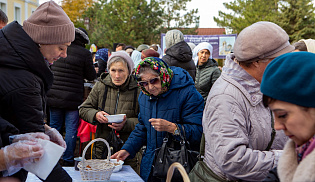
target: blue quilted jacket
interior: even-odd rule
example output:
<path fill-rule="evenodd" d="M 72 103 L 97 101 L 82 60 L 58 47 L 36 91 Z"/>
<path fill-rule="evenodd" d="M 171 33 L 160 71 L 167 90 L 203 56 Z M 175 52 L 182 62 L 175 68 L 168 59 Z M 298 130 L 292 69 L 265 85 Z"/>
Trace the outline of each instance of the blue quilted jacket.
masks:
<path fill-rule="evenodd" d="M 151 167 L 154 159 L 154 149 L 161 147 L 166 132 L 159 132 L 152 128 L 151 124 L 148 120 L 152 118 L 161 118 L 174 123 L 178 123 L 179 128 L 183 123 L 185 130 L 186 138 L 190 143 L 193 150 L 199 150 L 200 141 L 202 133 L 202 117 L 204 105 L 202 96 L 199 93 L 194 86 L 194 81 L 186 70 L 178 67 L 169 67 L 173 70 L 174 74 L 169 90 L 165 93 L 157 97 L 150 96 L 140 93 L 138 100 L 140 108 L 139 118 L 139 122 L 136 126 L 134 131 L 132 132 L 122 148 L 129 152 L 132 159 L 143 145 L 147 146 L 141 162 L 140 175 L 144 181 L 147 181 L 151 171 Z"/>

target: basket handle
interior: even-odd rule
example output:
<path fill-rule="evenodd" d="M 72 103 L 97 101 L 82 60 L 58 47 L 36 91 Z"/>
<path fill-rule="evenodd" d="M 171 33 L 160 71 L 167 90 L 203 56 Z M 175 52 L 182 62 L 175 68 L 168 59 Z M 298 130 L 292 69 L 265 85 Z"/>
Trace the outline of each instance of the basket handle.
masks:
<path fill-rule="evenodd" d="M 184 168 L 180 163 L 176 162 L 174 162 L 169 168 L 167 174 L 166 182 L 171 182 L 171 181 L 175 168 L 177 168 L 182 176 L 184 182 L 190 182 L 190 180 L 187 174 L 185 169 Z"/>
<path fill-rule="evenodd" d="M 84 149 L 82 155 L 82 168 L 84 171 L 85 165 L 84 166 L 85 156 L 86 152 L 90 145 L 91 145 L 95 142 L 100 141 L 104 142 L 107 146 L 108 150 L 108 154 L 107 159 L 109 161 L 111 154 L 110 148 L 108 143 L 105 139 L 101 138 L 96 138 L 98 139 L 93 139 L 95 140 L 90 141 Z"/>

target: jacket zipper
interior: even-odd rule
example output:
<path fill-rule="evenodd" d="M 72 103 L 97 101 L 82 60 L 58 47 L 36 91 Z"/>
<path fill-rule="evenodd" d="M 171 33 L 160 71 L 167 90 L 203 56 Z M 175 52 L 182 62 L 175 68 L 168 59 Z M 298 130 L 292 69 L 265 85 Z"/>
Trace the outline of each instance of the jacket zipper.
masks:
<path fill-rule="evenodd" d="M 114 114 L 118 113 L 117 112 L 118 103 L 120 94 L 120 89 L 118 89 L 117 97 L 115 107 Z"/>

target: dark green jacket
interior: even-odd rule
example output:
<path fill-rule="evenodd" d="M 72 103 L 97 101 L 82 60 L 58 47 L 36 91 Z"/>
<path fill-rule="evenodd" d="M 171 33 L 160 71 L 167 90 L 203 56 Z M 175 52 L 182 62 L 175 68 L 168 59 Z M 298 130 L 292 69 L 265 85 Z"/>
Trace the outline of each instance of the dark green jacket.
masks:
<path fill-rule="evenodd" d="M 211 88 L 215 81 L 220 77 L 221 73 L 220 69 L 218 68 L 218 64 L 214 59 L 210 59 L 204 64 L 199 66 L 198 64 L 196 68 L 196 73 L 195 86 L 197 90 L 202 96 L 204 99 L 205 102 L 206 100 Z"/>
<path fill-rule="evenodd" d="M 100 111 L 98 108 L 103 108 L 107 113 L 111 115 L 116 114 L 126 114 L 127 120 L 126 124 L 120 132 L 119 130 L 120 138 L 124 141 L 126 141 L 138 122 L 138 113 L 139 109 L 138 100 L 139 90 L 136 81 L 133 76 L 129 76 L 124 84 L 118 87 L 112 83 L 110 75 L 107 73 L 103 73 L 101 76 L 101 80 L 95 84 L 88 97 L 79 108 L 79 114 L 82 119 L 92 124 L 96 124 L 97 128 L 95 138 L 102 138 L 106 139 L 112 129 L 106 124 L 102 124 L 95 120 L 96 113 Z M 96 152 L 95 156 L 100 158 L 102 149 L 104 148 L 97 144 L 96 145 Z M 105 107 L 102 107 L 103 99 L 105 91 L 105 84 L 107 88 L 107 94 L 106 98 Z"/>

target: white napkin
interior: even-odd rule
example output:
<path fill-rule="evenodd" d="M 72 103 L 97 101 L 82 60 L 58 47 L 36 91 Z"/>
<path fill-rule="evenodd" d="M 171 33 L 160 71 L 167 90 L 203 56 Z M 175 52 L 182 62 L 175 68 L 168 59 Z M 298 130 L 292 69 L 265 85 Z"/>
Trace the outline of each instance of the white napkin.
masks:
<path fill-rule="evenodd" d="M 44 150 L 44 154 L 42 158 L 38 161 L 37 162 L 29 163 L 24 167 L 25 170 L 30 172 L 36 175 L 42 179 L 45 180 L 51 172 L 59 160 L 65 150 L 66 149 L 50 141 L 46 140 L 39 139 L 39 144 L 41 144 Z"/>

